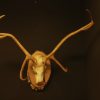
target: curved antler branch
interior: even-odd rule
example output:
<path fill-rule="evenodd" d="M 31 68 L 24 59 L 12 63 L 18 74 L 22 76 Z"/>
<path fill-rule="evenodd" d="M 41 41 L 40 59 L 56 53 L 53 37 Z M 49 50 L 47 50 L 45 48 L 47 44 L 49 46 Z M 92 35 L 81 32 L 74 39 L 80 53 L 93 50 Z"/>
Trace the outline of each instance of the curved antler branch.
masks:
<path fill-rule="evenodd" d="M 90 15 L 91 19 L 91 22 L 90 22 L 84 26 L 75 31 L 72 32 L 65 36 L 57 45 L 53 50 L 52 52 L 47 55 L 47 59 L 54 55 L 55 53 L 61 46 L 65 41 L 74 35 L 79 33 L 80 32 L 87 30 L 92 27 L 94 23 L 91 15 Z M 89 13 L 90 14 L 90 13 L 89 10 L 87 10 Z"/>
<path fill-rule="evenodd" d="M 61 68 L 64 72 L 68 72 L 68 67 L 65 68 L 53 55 L 51 59 Z"/>
<path fill-rule="evenodd" d="M 1 20 L 4 16 L 5 18 L 5 15 L 1 15 L 0 18 Z"/>
<path fill-rule="evenodd" d="M 23 71 L 26 64 L 28 60 L 27 56 L 26 56 L 23 62 L 20 72 L 20 79 L 22 80 L 26 80 L 26 76 L 24 79 L 23 76 Z"/>
<path fill-rule="evenodd" d="M 22 45 L 16 38 L 16 37 L 11 34 L 7 33 L 0 33 L 0 39 L 2 39 L 6 37 L 8 37 L 12 38 L 19 47 L 24 53 L 26 56 L 30 57 L 31 55 L 30 54 Z"/>
<path fill-rule="evenodd" d="M 6 37 L 9 37 L 13 39 L 20 48 L 24 53 L 26 56 L 32 56 L 30 54 L 22 45 L 16 38 L 16 37 L 11 34 L 7 33 L 0 33 L 0 39 L 2 39 Z M 0 18 L 1 20 L 4 16 L 5 18 L 5 15 L 1 15 Z"/>

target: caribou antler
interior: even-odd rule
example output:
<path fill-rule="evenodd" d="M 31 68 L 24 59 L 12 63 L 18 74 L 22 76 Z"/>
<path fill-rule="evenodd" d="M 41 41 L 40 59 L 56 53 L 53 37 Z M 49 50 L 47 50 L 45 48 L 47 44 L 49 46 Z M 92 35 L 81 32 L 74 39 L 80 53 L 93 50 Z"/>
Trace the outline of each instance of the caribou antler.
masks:
<path fill-rule="evenodd" d="M 15 38 L 16 37 L 11 34 L 7 33 L 0 33 L 0 39 L 2 39 L 6 37 L 9 37 L 15 41 L 15 42 L 24 53 L 26 56 L 30 57 L 30 53 L 22 46 L 22 44 Z"/>
<path fill-rule="evenodd" d="M 1 20 L 4 16 L 5 18 L 5 15 L 1 15 L 0 18 Z"/>
<path fill-rule="evenodd" d="M 62 69 L 62 70 L 66 72 L 68 70 L 64 68 L 60 63 L 54 56 L 54 55 L 57 51 L 63 44 L 64 42 L 74 35 L 75 35 L 83 31 L 87 30 L 92 27 L 94 23 L 91 15 L 89 10 L 87 10 L 90 15 L 91 21 L 89 23 L 75 31 L 72 32 L 65 36 L 56 46 L 52 51 L 53 52 L 51 52 L 47 55 L 47 59 L 51 58 L 51 59 L 57 63 Z"/>
<path fill-rule="evenodd" d="M 51 75 L 51 59 L 57 64 L 58 64 L 63 71 L 66 72 L 68 71 L 68 69 L 64 67 L 63 66 L 54 56 L 54 55 L 64 42 L 68 39 L 74 35 L 80 33 L 78 32 L 84 31 L 88 29 L 93 26 L 94 23 L 92 19 L 92 16 L 90 16 L 91 18 L 91 22 L 90 22 L 84 26 L 75 31 L 72 32 L 64 37 L 57 45 L 53 50 L 52 52 L 48 54 L 48 55 L 43 52 L 38 50 L 36 51 L 32 54 L 29 53 L 18 40 L 16 37 L 11 34 L 7 33 L 0 33 L 0 39 L 5 39 L 3 38 L 9 37 L 14 40 L 14 41 L 18 46 L 24 53 L 26 56 L 23 62 L 20 72 L 20 78 L 21 80 L 25 80 L 27 79 L 30 84 L 30 87 L 31 85 L 32 89 L 37 90 L 42 90 L 45 86 L 49 80 Z M 24 78 L 23 75 L 23 73 L 26 63 L 28 63 L 27 73 L 27 77 Z M 0 15 L 0 19 L 4 17 L 6 15 L 2 15 L 1 17 Z"/>

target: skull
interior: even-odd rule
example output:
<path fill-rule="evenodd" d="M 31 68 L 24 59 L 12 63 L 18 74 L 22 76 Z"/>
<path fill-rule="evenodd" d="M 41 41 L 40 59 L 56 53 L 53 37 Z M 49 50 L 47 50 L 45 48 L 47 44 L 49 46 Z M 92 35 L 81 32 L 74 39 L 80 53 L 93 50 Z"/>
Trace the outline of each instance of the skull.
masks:
<path fill-rule="evenodd" d="M 36 51 L 36 52 L 32 54 L 32 56 L 34 59 L 34 61 L 30 60 L 28 65 L 27 76 L 28 82 L 29 82 L 32 89 L 36 90 L 40 90 L 44 89 L 44 88 L 48 81 L 50 77 L 51 73 L 51 68 L 50 59 L 47 59 L 47 55 L 41 51 Z"/>
<path fill-rule="evenodd" d="M 38 85 L 43 83 L 44 81 L 44 73 L 46 68 L 45 61 L 46 63 L 46 59 L 43 55 L 37 54 L 35 56 L 34 54 L 35 61 L 36 59 L 36 64 L 32 66 L 33 73 L 35 74 L 36 81 L 36 85 L 37 83 Z"/>

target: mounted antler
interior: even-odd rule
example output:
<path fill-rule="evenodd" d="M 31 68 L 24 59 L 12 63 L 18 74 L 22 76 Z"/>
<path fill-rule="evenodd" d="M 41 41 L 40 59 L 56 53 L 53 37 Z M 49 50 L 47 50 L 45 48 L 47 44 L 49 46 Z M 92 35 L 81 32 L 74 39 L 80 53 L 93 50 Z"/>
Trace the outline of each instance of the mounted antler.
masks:
<path fill-rule="evenodd" d="M 20 73 L 20 78 L 21 80 L 25 80 L 27 79 L 22 77 L 23 70 L 27 61 L 30 60 L 31 60 L 35 63 L 33 56 L 32 58 L 31 55 L 23 46 L 18 40 L 16 37 L 9 33 L 0 33 L 0 39 L 3 39 L 7 37 L 12 38 L 10 39 L 14 40 L 15 44 L 16 43 L 26 56 L 21 68 Z M 4 16 L 5 18 L 5 15 L 1 15 L 0 18 L 1 20 Z"/>
<path fill-rule="evenodd" d="M 67 69 L 63 67 L 59 61 L 54 57 L 54 55 L 57 51 L 63 44 L 64 42 L 74 35 L 75 35 L 83 31 L 85 31 L 92 27 L 94 23 L 91 15 L 89 10 L 87 8 L 87 10 L 90 15 L 91 21 L 89 23 L 75 31 L 72 32 L 65 36 L 56 46 L 53 50 L 54 51 L 50 52 L 47 56 L 47 59 L 51 59 L 59 65 L 63 71 L 67 72 Z"/>
<path fill-rule="evenodd" d="M 8 37 L 9 37 L 15 41 L 15 42 L 23 52 L 26 56 L 21 68 L 20 73 L 20 79 L 22 80 L 26 80 L 26 78 L 21 77 L 24 75 L 22 75 L 25 65 L 28 60 L 33 60 L 31 61 L 35 63 L 35 60 L 33 56 L 32 58 L 32 56 L 22 45 L 15 37 L 16 36 L 11 35 L 13 34 L 5 33 L 0 33 L 0 39 L 2 39 Z"/>
<path fill-rule="evenodd" d="M 87 30 L 92 27 L 94 23 L 91 16 L 89 17 L 91 17 L 91 21 L 89 23 L 75 31 L 72 32 L 64 37 L 57 45 L 48 55 L 41 51 L 36 51 L 32 54 L 29 53 L 18 40 L 16 37 L 11 34 L 7 33 L 0 33 L 0 39 L 5 39 L 3 38 L 9 37 L 14 40 L 14 41 L 23 52 L 26 56 L 23 62 L 20 72 L 20 78 L 21 80 L 25 80 L 27 79 L 30 84 L 30 87 L 31 85 L 32 89 L 39 90 L 43 89 L 49 80 L 51 73 L 51 64 L 50 60 L 52 59 L 56 64 L 58 64 L 63 71 L 66 72 L 68 71 L 68 69 L 64 67 L 63 66 L 54 56 L 57 51 L 62 45 L 65 41 L 74 35 L 79 33 L 80 32 Z M 28 64 L 27 73 L 27 77 L 24 78 L 23 75 L 23 71 L 26 64 L 27 62 Z M 6 15 L 2 15 L 1 17 L 0 15 L 0 19 L 4 17 Z"/>

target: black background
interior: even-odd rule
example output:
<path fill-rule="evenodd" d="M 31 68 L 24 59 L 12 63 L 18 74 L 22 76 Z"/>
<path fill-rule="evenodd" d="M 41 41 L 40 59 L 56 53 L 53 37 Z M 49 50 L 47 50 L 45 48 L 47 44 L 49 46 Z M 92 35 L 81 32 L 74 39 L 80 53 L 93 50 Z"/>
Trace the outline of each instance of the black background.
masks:
<path fill-rule="evenodd" d="M 25 55 L 22 52 L 11 39 L 7 38 L 0 41 L 0 100 L 37 100 L 99 100 L 100 98 L 100 41 L 100 1 L 98 0 L 41 0 L 0 0 L 0 15 L 4 14 L 7 16 L 0 21 L 0 32 L 6 32 L 15 35 L 18 39 L 29 52 L 32 53 L 36 50 L 41 50 L 48 54 L 50 52 L 51 52 L 56 45 L 64 36 L 86 24 L 90 21 L 88 13 L 84 10 L 88 8 L 92 13 L 95 24 L 91 29 L 85 32 L 82 32 L 71 38 L 63 44 L 56 54 L 56 57 L 61 61 L 63 65 L 69 67 L 69 73 L 64 73 L 56 64 L 52 62 L 52 75 L 47 87 L 46 87 L 44 91 L 40 92 L 36 92 L 31 89 L 27 82 L 24 82 L 19 79 L 19 73 L 23 59 L 24 60 Z"/>

